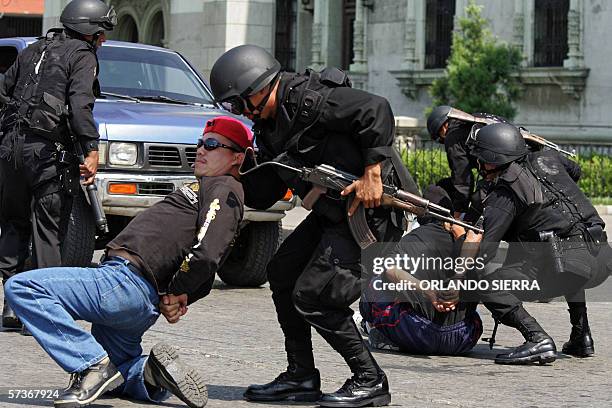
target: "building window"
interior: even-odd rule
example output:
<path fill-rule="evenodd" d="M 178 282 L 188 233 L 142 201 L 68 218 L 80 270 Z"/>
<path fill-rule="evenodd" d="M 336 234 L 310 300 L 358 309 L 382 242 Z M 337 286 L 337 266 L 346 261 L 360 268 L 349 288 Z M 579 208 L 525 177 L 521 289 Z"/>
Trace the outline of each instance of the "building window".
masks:
<path fill-rule="evenodd" d="M 296 42 L 297 0 L 284 0 L 282 1 L 276 1 L 276 24 L 275 47 L 275 57 L 281 64 L 283 70 L 293 72 L 296 70 Z"/>
<path fill-rule="evenodd" d="M 455 8 L 455 0 L 427 0 L 426 4 L 425 51 L 425 69 L 444 68 L 451 51 L 452 37 Z"/>
<path fill-rule="evenodd" d="M 133 17 L 127 14 L 120 18 L 117 27 L 113 33 L 113 39 L 135 43 L 139 41 L 139 35 L 137 26 L 135 21 Z"/>
<path fill-rule="evenodd" d="M 163 15 L 162 11 L 158 11 L 152 19 L 150 23 L 150 35 L 147 42 L 152 45 L 163 47 L 164 33 L 164 26 Z"/>
<path fill-rule="evenodd" d="M 354 52 L 353 48 L 354 38 L 354 23 L 356 15 L 356 0 L 343 0 L 343 11 L 342 34 L 342 64 L 341 69 L 348 70 L 354 59 Z"/>
<path fill-rule="evenodd" d="M 534 35 L 534 66 L 544 67 L 545 66 L 563 66 L 564 59 L 566 59 L 568 51 L 568 24 L 569 0 L 535 0 Z"/>

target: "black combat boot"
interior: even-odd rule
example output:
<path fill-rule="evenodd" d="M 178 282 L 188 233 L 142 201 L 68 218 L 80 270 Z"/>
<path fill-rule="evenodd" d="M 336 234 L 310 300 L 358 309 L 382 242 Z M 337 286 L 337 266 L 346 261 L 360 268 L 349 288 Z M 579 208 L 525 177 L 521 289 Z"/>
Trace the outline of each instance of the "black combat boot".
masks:
<path fill-rule="evenodd" d="M 70 384 L 54 402 L 55 408 L 76 408 L 91 404 L 95 400 L 106 391 L 110 391 L 122 384 L 124 380 L 121 374 L 107 357 L 102 361 L 81 372 L 72 374 Z"/>
<path fill-rule="evenodd" d="M 553 340 L 537 322 L 534 318 L 527 313 L 522 306 L 500 319 L 501 323 L 518 329 L 526 340 L 522 345 L 516 348 L 509 353 L 502 354 L 498 354 L 495 359 L 495 363 L 502 364 L 524 365 L 537 362 L 541 364 L 550 363 L 556 360 L 556 347 Z"/>
<path fill-rule="evenodd" d="M 313 402 L 318 400 L 321 396 L 320 385 L 320 373 L 314 366 L 314 359 L 312 355 L 312 350 L 307 351 L 293 352 L 287 352 L 288 365 L 287 370 L 276 377 L 272 382 L 260 385 L 250 385 L 247 389 L 244 394 L 245 399 L 252 401 L 294 401 Z"/>
<path fill-rule="evenodd" d="M 562 348 L 562 353 L 578 357 L 588 357 L 594 355 L 594 344 L 588 323 L 587 310 L 585 303 L 568 303 L 569 307 L 568 311 L 570 315 L 570 321 L 572 325 L 572 328 L 569 341 L 564 344 Z"/>
<path fill-rule="evenodd" d="M 4 302 L 2 314 L 2 324 L 3 328 L 20 329 L 22 328 L 22 324 L 6 300 L 4 298 Z"/>
<path fill-rule="evenodd" d="M 193 369 L 185 365 L 179 358 L 178 349 L 170 345 L 159 343 L 154 346 L 151 351 L 144 368 L 144 379 L 147 387 L 160 388 L 168 391 L 177 397 L 191 408 L 201 408 L 205 406 L 208 401 L 208 394 L 206 385 L 198 373 Z"/>
<path fill-rule="evenodd" d="M 345 382 L 343 386 L 334 393 L 324 394 L 317 403 L 321 406 L 326 407 L 354 407 L 377 406 L 387 406 L 391 401 L 391 397 L 387 378 L 364 344 L 364 350 L 357 356 L 349 357 L 346 361 L 354 375 Z"/>

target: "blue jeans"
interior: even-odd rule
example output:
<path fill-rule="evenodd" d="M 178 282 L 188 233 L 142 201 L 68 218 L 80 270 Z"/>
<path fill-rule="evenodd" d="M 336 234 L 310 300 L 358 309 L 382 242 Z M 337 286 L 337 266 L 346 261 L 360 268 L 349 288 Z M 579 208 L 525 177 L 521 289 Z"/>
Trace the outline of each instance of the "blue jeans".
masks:
<path fill-rule="evenodd" d="M 143 372 L 147 357 L 142 355 L 141 339 L 143 335 L 155 322 L 159 316 L 159 297 L 153 286 L 145 279 L 129 269 L 126 261 L 110 260 L 95 268 L 59 267 L 34 270 L 17 274 L 4 284 L 5 297 L 19 318 L 47 353 L 68 373 L 80 372 L 99 362 L 107 356 L 122 374 L 125 382 L 117 391 L 136 399 L 158 402 L 168 397 L 168 393 L 161 389 L 154 390 L 145 386 Z M 75 320 L 92 322 L 91 333 L 81 327 Z"/>

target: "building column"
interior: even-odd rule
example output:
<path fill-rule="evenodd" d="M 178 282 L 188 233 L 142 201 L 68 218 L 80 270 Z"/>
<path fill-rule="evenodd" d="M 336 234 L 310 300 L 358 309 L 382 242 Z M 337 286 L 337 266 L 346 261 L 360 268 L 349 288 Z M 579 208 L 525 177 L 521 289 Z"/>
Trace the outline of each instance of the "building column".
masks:
<path fill-rule="evenodd" d="M 584 68 L 584 59 L 582 43 L 583 35 L 583 0 L 570 0 L 570 6 L 568 14 L 568 54 L 567 58 L 563 63 L 563 67 L 571 69 Z"/>
<path fill-rule="evenodd" d="M 367 90 L 368 70 L 367 51 L 366 47 L 367 41 L 367 11 L 364 5 L 364 0 L 356 0 L 356 10 L 354 25 L 353 49 L 354 57 L 353 63 L 349 67 L 350 74 L 353 82 L 353 86 L 358 89 Z"/>
<path fill-rule="evenodd" d="M 322 56 L 322 36 L 323 26 L 322 19 L 323 7 L 322 3 L 327 1 L 325 0 L 314 0 L 314 11 L 312 29 L 312 54 L 310 66 L 317 71 L 323 67 L 324 63 Z"/>
<path fill-rule="evenodd" d="M 341 50 L 339 46 L 342 41 L 342 27 L 343 5 L 342 0 L 315 0 L 314 7 L 314 20 L 312 30 L 312 55 L 311 68 L 319 70 L 326 66 L 341 66 Z"/>

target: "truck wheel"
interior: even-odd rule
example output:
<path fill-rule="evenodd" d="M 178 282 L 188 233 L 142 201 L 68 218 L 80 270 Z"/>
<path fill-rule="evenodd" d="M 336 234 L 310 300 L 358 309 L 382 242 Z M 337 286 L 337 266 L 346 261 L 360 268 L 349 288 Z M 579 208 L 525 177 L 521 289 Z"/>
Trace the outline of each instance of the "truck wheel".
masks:
<path fill-rule="evenodd" d="M 281 221 L 272 221 L 270 222 L 252 222 L 242 229 L 235 243 L 231 252 L 218 273 L 219 277 L 228 285 L 248 287 L 256 287 L 262 285 L 267 281 L 266 268 L 269 261 L 276 251 L 278 247 L 282 229 L 282 225 Z"/>
<path fill-rule="evenodd" d="M 61 247 L 62 255 L 62 262 L 63 266 L 81 266 L 89 267 L 91 264 L 94 250 L 96 229 L 95 222 L 91 208 L 86 199 L 82 190 L 74 197 L 71 213 L 64 240 Z"/>

